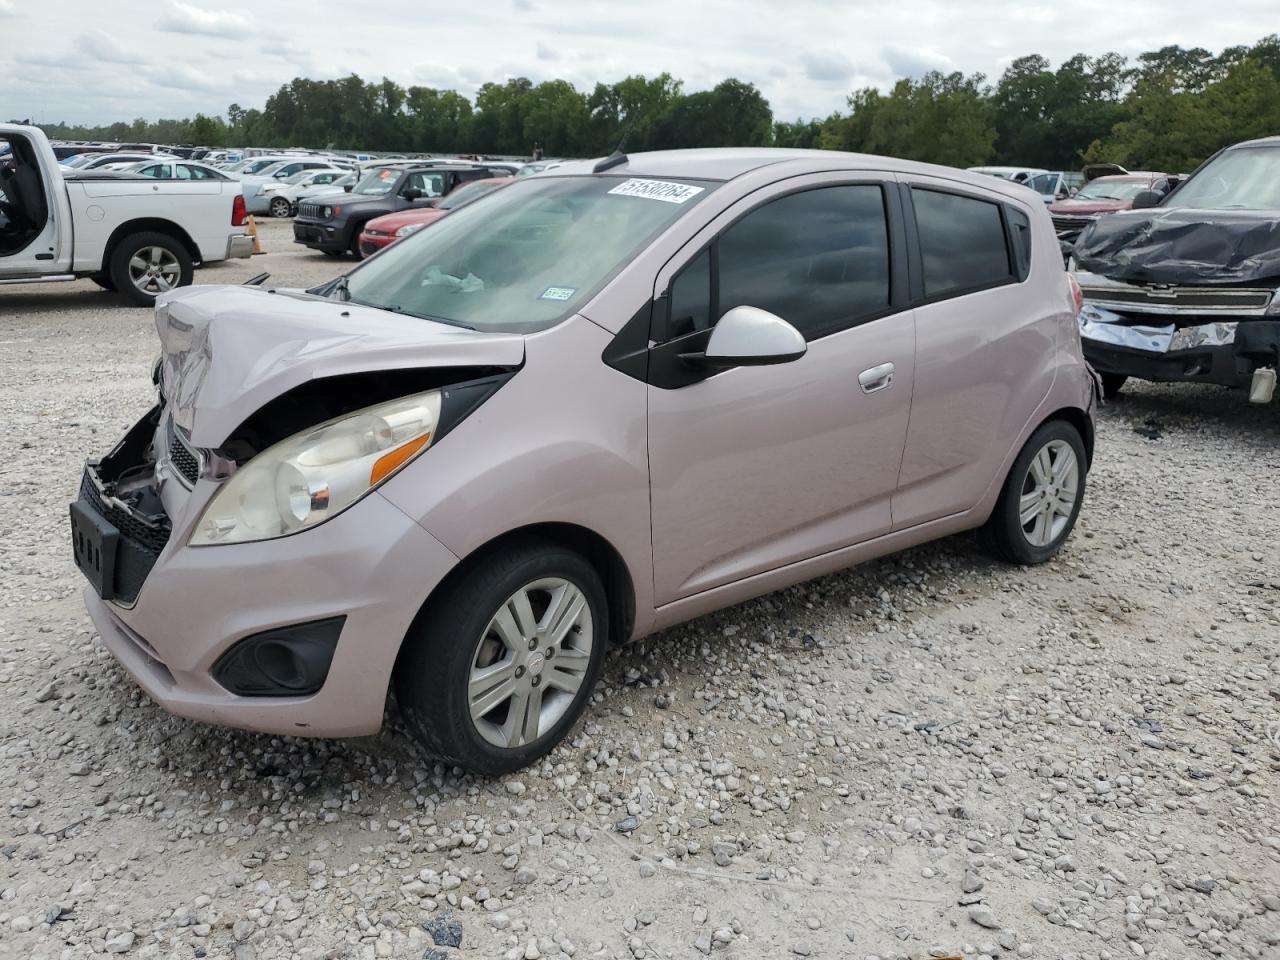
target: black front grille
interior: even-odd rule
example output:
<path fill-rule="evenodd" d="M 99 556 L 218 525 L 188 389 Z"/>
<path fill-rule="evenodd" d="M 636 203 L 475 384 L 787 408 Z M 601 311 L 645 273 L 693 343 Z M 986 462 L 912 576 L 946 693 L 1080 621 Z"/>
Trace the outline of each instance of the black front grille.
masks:
<path fill-rule="evenodd" d="M 114 573 L 114 598 L 126 604 L 134 601 L 171 534 L 171 522 L 163 515 L 149 519 L 107 501 L 101 494 L 87 470 L 82 480 L 80 498 L 86 501 L 120 533 Z"/>
<path fill-rule="evenodd" d="M 298 205 L 298 212 L 297 216 L 301 218 L 314 219 L 318 220 L 323 219 L 321 213 L 322 209 L 320 205 L 316 204 L 303 202 Z"/>
<path fill-rule="evenodd" d="M 1079 231 L 1093 221 L 1094 217 L 1070 216 L 1063 216 L 1055 215 L 1051 217 L 1055 229 L 1060 232 L 1069 231 Z"/>
<path fill-rule="evenodd" d="M 199 459 L 181 436 L 171 416 L 166 419 L 167 428 L 166 439 L 169 460 L 192 486 L 198 478 L 200 467 Z"/>

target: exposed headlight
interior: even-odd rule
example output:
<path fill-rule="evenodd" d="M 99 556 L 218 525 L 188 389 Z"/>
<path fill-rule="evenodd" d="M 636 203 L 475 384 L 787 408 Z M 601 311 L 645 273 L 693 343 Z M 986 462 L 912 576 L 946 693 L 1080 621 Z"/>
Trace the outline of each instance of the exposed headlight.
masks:
<path fill-rule="evenodd" d="M 210 501 L 190 538 L 190 546 L 251 542 L 282 537 L 316 525 L 347 509 L 411 461 L 432 443 L 440 419 L 441 391 L 434 390 L 357 411 L 319 425 L 280 442 L 257 455 L 237 471 Z"/>
<path fill-rule="evenodd" d="M 423 228 L 427 224 L 419 223 L 410 224 L 400 228 L 395 232 L 395 237 L 405 237 Z"/>
<path fill-rule="evenodd" d="M 324 219 L 328 219 L 334 216 L 335 213 L 340 211 L 340 207 L 335 208 L 328 206 L 324 206 L 322 209 L 322 215 Z"/>

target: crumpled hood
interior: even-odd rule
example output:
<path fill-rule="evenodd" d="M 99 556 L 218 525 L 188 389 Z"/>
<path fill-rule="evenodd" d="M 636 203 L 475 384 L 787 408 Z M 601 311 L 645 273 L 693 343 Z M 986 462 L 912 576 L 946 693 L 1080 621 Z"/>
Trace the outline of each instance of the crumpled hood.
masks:
<path fill-rule="evenodd" d="M 1153 208 L 1121 212 L 1096 220 L 1082 232 L 1073 253 L 1080 269 L 1116 280 L 1135 283 L 1202 284 L 1243 283 L 1280 277 L 1280 211 L 1217 211 Z"/>
<path fill-rule="evenodd" d="M 162 295 L 157 302 L 156 323 L 162 347 L 162 385 L 176 422 L 189 431 L 194 445 L 215 449 L 250 415 L 270 400 L 309 380 L 351 373 L 395 369 L 456 366 L 518 366 L 524 358 L 524 338 L 516 334 L 483 333 L 349 303 L 294 296 L 246 286 L 192 286 Z"/>

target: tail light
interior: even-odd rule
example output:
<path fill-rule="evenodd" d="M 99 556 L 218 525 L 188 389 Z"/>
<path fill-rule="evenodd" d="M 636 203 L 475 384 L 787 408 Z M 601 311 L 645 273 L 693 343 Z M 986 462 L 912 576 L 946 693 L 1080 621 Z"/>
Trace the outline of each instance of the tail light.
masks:
<path fill-rule="evenodd" d="M 1078 315 L 1083 308 L 1084 302 L 1084 298 L 1082 290 L 1076 278 L 1073 274 L 1067 274 L 1076 313 Z"/>
<path fill-rule="evenodd" d="M 234 198 L 233 203 L 231 223 L 232 226 L 244 226 L 247 220 L 247 211 L 245 201 L 243 194 L 239 193 Z"/>

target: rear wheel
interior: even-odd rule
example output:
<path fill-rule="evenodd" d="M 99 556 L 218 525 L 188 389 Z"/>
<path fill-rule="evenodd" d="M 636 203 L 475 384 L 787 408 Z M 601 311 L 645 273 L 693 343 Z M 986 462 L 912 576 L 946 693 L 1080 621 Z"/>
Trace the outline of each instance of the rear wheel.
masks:
<path fill-rule="evenodd" d="M 269 207 L 270 215 L 276 218 L 287 218 L 292 213 L 292 206 L 289 200 L 284 197 L 276 197 L 271 200 Z"/>
<path fill-rule="evenodd" d="M 194 266 L 190 255 L 177 239 L 167 234 L 156 232 L 143 232 L 125 237 L 115 248 L 110 259 L 109 276 L 116 289 L 129 300 L 141 306 L 151 306 L 158 295 L 180 286 L 188 285 L 192 282 Z"/>
<path fill-rule="evenodd" d="M 1000 557 L 1012 563 L 1027 565 L 1043 563 L 1056 555 L 1074 527 L 1085 493 L 1086 455 L 1082 439 L 1074 426 L 1062 420 L 1052 420 L 1038 427 L 1015 460 L 992 515 L 982 530 L 982 540 Z"/>
<path fill-rule="evenodd" d="M 1129 378 L 1127 375 L 1102 372 L 1100 375 L 1103 387 L 1103 396 L 1108 399 L 1112 398 L 1119 394 Z"/>
<path fill-rule="evenodd" d="M 608 634 L 608 608 L 601 579 L 589 562 L 576 552 L 549 542 L 531 539 L 503 545 L 481 557 L 418 620 L 408 638 L 396 675 L 397 700 L 408 723 L 423 744 L 444 760 L 480 774 L 497 775 L 521 768 L 545 755 L 564 737 L 589 700 L 602 666 Z"/>

